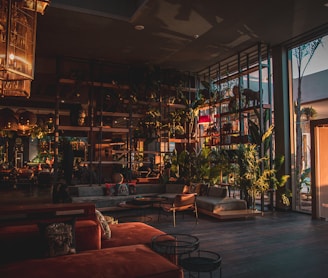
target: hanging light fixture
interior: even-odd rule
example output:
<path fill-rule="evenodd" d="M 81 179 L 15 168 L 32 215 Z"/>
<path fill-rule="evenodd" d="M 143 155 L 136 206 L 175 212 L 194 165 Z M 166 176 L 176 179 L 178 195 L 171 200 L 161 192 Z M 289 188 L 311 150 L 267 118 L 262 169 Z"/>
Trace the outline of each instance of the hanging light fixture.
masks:
<path fill-rule="evenodd" d="M 45 9 L 49 4 L 51 0 L 0 0 L 0 96 L 21 96 L 30 97 L 31 82 L 34 77 L 34 63 L 36 36 L 36 32 L 37 12 L 43 14 Z"/>
<path fill-rule="evenodd" d="M 18 127 L 18 121 L 17 116 L 15 112 L 9 108 L 2 108 L 4 109 L 0 109 L 0 130 L 3 131 L 16 131 Z"/>
<path fill-rule="evenodd" d="M 16 113 L 18 116 L 18 133 L 21 135 L 29 136 L 31 131 L 37 123 L 37 117 L 33 112 L 24 110 L 22 111 L 16 111 Z"/>

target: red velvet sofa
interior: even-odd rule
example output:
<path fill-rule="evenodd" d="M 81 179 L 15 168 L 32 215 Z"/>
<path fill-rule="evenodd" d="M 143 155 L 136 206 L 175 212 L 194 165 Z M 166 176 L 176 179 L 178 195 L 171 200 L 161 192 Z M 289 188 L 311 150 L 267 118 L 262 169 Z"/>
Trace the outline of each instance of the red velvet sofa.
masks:
<path fill-rule="evenodd" d="M 152 238 L 157 235 L 163 234 L 163 232 L 146 224 L 139 222 L 135 222 L 115 224 L 110 224 L 111 235 L 111 239 L 103 239 L 100 225 L 94 217 L 91 207 L 95 210 L 94 204 L 86 204 L 88 213 L 78 217 L 75 223 L 76 254 L 65 255 L 47 258 L 40 256 L 40 233 L 38 223 L 40 219 L 35 218 L 23 223 L 10 223 L 0 225 L 0 277 L 4 278 L 21 277 L 69 277 L 170 277 L 183 277 L 183 273 L 182 269 L 155 252 L 150 247 Z M 65 212 L 63 217 L 61 212 L 60 218 L 66 218 L 70 213 Z M 74 204 L 69 204 L 69 209 L 74 209 Z M 50 207 L 56 208 L 57 204 Z"/>

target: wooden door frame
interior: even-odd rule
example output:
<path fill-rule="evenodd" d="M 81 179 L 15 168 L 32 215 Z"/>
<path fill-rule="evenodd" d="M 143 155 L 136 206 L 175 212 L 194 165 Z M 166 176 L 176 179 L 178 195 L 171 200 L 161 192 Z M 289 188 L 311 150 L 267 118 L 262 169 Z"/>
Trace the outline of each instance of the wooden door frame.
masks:
<path fill-rule="evenodd" d="M 315 128 L 321 126 L 323 126 L 328 127 L 328 118 L 324 118 L 326 119 L 311 120 L 310 123 L 311 144 L 311 182 L 312 202 L 312 219 L 318 219 L 319 217 L 319 212 L 317 208 L 317 202 L 319 201 L 317 197 L 317 183 L 316 170 L 317 164 L 316 166 L 315 145 Z"/>

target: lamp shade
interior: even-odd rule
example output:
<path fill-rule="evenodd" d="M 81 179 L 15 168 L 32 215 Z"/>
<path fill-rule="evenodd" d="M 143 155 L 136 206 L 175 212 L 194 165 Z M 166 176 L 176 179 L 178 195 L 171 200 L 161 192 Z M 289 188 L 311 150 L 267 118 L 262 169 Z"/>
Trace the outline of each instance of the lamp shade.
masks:
<path fill-rule="evenodd" d="M 24 111 L 18 114 L 19 125 L 28 126 L 30 127 L 35 125 L 37 122 L 37 117 L 33 112 L 29 111 Z"/>
<path fill-rule="evenodd" d="M 197 122 L 201 124 L 210 123 L 211 121 L 211 119 L 209 115 L 201 115 L 203 116 L 199 116 L 199 121 Z"/>
<path fill-rule="evenodd" d="M 17 134 L 23 136 L 29 136 L 32 128 L 36 125 L 37 121 L 37 117 L 33 112 L 29 111 L 22 111 L 20 110 L 15 113 L 18 115 L 18 127 Z"/>
<path fill-rule="evenodd" d="M 16 115 L 14 111 L 8 108 L 4 108 L 0 110 L 0 129 L 3 130 L 7 130 L 16 131 L 18 127 L 18 120 Z"/>
<path fill-rule="evenodd" d="M 39 13 L 43 15 L 46 8 L 50 3 L 50 0 L 24 0 L 24 4 L 25 8 L 26 9 L 34 11 L 36 10 Z"/>

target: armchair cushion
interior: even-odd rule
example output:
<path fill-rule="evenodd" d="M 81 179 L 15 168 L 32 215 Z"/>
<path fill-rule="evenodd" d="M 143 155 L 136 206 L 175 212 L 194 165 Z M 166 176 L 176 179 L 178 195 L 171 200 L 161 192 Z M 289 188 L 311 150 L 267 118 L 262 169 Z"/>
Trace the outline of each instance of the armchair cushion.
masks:
<path fill-rule="evenodd" d="M 174 203 L 166 203 L 162 204 L 162 208 L 166 211 L 173 211 L 173 210 L 177 211 L 181 211 L 190 209 L 194 207 L 196 195 L 192 193 L 189 193 L 185 194 L 177 194 L 173 202 Z"/>

